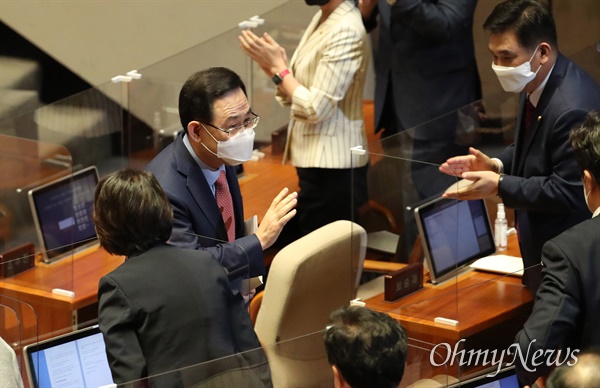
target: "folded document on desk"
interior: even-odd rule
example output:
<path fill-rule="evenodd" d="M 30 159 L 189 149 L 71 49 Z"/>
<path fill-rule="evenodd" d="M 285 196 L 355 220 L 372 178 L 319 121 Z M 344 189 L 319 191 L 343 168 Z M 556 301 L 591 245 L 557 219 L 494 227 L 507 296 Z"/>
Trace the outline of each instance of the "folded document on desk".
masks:
<path fill-rule="evenodd" d="M 491 255 L 482 258 L 474 262 L 471 267 L 478 270 L 491 272 L 515 276 L 521 277 L 523 274 L 523 261 L 521 257 L 517 257 L 505 255 Z"/>
<path fill-rule="evenodd" d="M 399 239 L 399 235 L 388 231 L 382 230 L 383 231 L 372 232 L 367 234 L 367 248 L 381 252 L 391 254 L 395 254 L 396 252 Z"/>

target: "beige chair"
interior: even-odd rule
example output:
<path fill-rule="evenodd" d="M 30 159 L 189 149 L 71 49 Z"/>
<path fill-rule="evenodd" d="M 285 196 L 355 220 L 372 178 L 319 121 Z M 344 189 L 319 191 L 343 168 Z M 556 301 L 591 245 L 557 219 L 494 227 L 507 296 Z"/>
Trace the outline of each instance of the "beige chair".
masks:
<path fill-rule="evenodd" d="M 251 315 L 256 315 L 255 330 L 269 360 L 274 387 L 309 387 L 332 386 L 333 378 L 327 359 L 321 333 L 328 323 L 330 313 L 337 308 L 347 305 L 355 296 L 366 248 L 366 232 L 361 226 L 349 221 L 336 221 L 317 230 L 290 244 L 277 253 L 272 263 L 263 296 L 258 295 L 253 300 L 250 307 Z"/>

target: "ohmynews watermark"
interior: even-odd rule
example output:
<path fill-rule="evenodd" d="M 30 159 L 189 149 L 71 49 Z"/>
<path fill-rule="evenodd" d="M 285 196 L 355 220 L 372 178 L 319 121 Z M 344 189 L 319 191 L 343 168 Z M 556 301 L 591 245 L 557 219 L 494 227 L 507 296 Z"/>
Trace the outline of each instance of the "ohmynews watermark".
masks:
<path fill-rule="evenodd" d="M 536 368 L 544 364 L 548 366 L 554 365 L 559 366 L 565 363 L 569 366 L 574 366 L 578 360 L 577 354 L 581 351 L 577 349 L 556 350 L 552 349 L 538 349 L 529 357 L 531 346 L 536 342 L 535 338 L 529 345 L 526 354 L 523 354 L 521 348 L 515 343 L 500 352 L 496 349 L 492 350 L 458 350 L 461 344 L 467 340 L 461 339 L 452 348 L 450 344 L 446 343 L 437 344 L 430 352 L 430 361 L 431 365 L 436 366 L 448 365 L 453 366 L 456 361 L 459 366 L 497 366 L 496 371 L 487 375 L 487 377 L 493 377 L 497 375 L 502 367 L 507 367 L 512 366 L 519 356 L 520 363 L 527 372 L 535 372 Z M 435 357 L 438 347 L 444 347 L 447 352 L 446 359 L 442 362 L 436 362 Z M 513 357 L 511 361 L 505 364 L 504 361 L 505 357 Z"/>

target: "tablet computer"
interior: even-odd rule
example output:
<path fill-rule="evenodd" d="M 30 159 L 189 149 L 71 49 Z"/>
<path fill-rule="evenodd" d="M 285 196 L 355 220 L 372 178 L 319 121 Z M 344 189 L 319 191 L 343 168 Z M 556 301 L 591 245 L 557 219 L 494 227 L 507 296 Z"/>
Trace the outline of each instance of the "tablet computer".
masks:
<path fill-rule="evenodd" d="M 492 229 L 484 199 L 476 200 L 467 200 L 447 199 L 439 197 L 415 208 L 415 217 L 432 283 L 436 284 L 456 276 L 462 270 L 479 258 L 492 254 L 496 252 Z"/>
<path fill-rule="evenodd" d="M 28 195 L 39 244 L 43 259 L 47 263 L 55 261 L 94 245 L 99 246 L 92 218 L 92 209 L 95 189 L 98 182 L 98 173 L 95 167 L 91 166 L 30 190 Z"/>
<path fill-rule="evenodd" d="M 112 376 L 107 358 L 103 336 L 97 325 L 91 327 L 75 331 L 30 345 L 24 348 L 25 363 L 30 385 L 34 388 L 50 387 L 54 388 L 69 387 L 99 387 L 108 385 L 113 383 Z"/>

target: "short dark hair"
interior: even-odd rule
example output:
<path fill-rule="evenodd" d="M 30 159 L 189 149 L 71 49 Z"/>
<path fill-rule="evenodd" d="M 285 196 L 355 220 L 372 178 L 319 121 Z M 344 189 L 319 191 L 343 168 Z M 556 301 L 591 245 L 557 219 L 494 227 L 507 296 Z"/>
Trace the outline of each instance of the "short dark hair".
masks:
<path fill-rule="evenodd" d="M 215 67 L 197 72 L 192 75 L 187 79 L 182 88 L 179 95 L 179 110 L 180 120 L 184 130 L 187 131 L 187 126 L 189 122 L 196 120 L 211 123 L 213 119 L 213 102 L 226 94 L 235 90 L 240 89 L 247 95 L 245 85 L 239 76 L 231 70 L 223 67 Z"/>
<path fill-rule="evenodd" d="M 582 123 L 571 130 L 570 137 L 570 141 L 575 153 L 575 157 L 582 171 L 587 169 L 594 178 L 596 184 L 600 186 L 600 110 L 593 110 L 588 113 Z"/>
<path fill-rule="evenodd" d="M 551 388 L 568 388 L 591 387 L 600 387 L 600 358 L 600 354 L 596 348 L 580 355 L 575 365 L 570 366 L 566 363 L 553 370 L 546 382 L 546 387 Z"/>
<path fill-rule="evenodd" d="M 95 191 L 93 217 L 98 238 L 103 248 L 111 254 L 129 256 L 141 253 L 168 240 L 172 231 L 173 219 L 173 210 L 164 192 L 155 177 L 149 172 L 130 169 L 126 169 L 111 174 L 100 180 Z"/>
<path fill-rule="evenodd" d="M 341 308 L 333 312 L 330 317 L 331 325 L 326 328 L 324 335 L 324 340 L 330 364 L 336 366 L 344 379 L 354 388 L 397 387 L 403 376 L 407 352 L 407 336 L 405 331 L 399 323 L 388 315 L 368 309 L 364 307 L 351 306 Z"/>
<path fill-rule="evenodd" d="M 542 42 L 546 42 L 550 44 L 553 49 L 558 50 L 557 36 L 555 22 L 551 12 L 546 6 L 535 0 L 507 0 L 497 5 L 486 20 L 483 26 L 484 30 L 489 32 L 494 35 L 501 34 L 511 31 L 515 33 L 518 43 L 529 50 L 534 50 L 537 45 Z"/>

